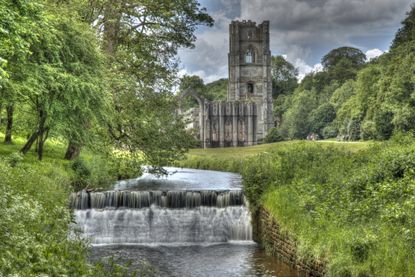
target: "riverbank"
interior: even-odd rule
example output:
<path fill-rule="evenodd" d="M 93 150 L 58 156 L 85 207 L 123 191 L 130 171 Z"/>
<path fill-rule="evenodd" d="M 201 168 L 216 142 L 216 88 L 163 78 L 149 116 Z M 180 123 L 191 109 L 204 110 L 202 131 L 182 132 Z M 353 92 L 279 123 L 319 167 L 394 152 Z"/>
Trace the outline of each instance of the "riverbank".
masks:
<path fill-rule="evenodd" d="M 415 143 L 413 137 L 396 136 L 393 140 L 377 144 L 359 143 L 349 144 L 345 143 L 295 142 L 259 146 L 246 149 L 248 154 L 244 154 L 244 148 L 195 150 L 190 152 L 187 160 L 180 162 L 181 166 L 240 172 L 244 179 L 244 189 L 254 213 L 261 207 L 265 208 L 279 224 L 282 232 L 295 239 L 298 258 L 305 260 L 318 260 L 326 262 L 326 276 L 415 276 L 415 235 L 413 231 L 415 226 Z"/>
<path fill-rule="evenodd" d="M 121 276 L 127 269 L 112 262 L 104 268 L 101 264 L 90 264 L 87 259 L 89 249 L 88 242 L 80 239 L 75 236 L 68 238 L 69 229 L 73 221 L 73 216 L 68 207 L 68 199 L 69 193 L 83 186 L 88 186 L 102 187 L 116 179 L 116 167 L 112 168 L 113 164 L 106 163 L 106 157 L 87 151 L 81 155 L 81 160 L 71 161 L 64 160 L 65 146 L 58 141 L 48 141 L 43 161 L 39 162 L 35 153 L 29 152 L 25 157 L 18 153 L 25 140 L 16 136 L 12 145 L 0 144 L 0 276 Z M 0 142 L 4 138 L 0 132 Z"/>

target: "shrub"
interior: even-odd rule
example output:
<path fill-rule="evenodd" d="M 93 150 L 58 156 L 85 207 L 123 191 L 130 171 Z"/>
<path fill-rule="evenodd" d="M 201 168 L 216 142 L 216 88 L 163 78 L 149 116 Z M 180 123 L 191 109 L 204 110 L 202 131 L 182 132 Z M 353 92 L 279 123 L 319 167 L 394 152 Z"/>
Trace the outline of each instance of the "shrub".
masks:
<path fill-rule="evenodd" d="M 265 138 L 264 137 L 264 142 L 266 143 L 270 143 L 277 142 L 285 140 L 284 139 L 280 132 L 278 128 L 274 127 L 269 129 L 267 134 Z"/>
<path fill-rule="evenodd" d="M 323 128 L 322 133 L 324 139 L 333 138 L 337 137 L 338 133 L 338 131 L 337 127 L 336 127 L 331 124 Z"/>
<path fill-rule="evenodd" d="M 84 160 L 80 158 L 77 158 L 72 162 L 70 166 L 74 173 L 74 175 L 72 179 L 72 186 L 74 187 L 75 191 L 78 191 L 84 188 L 88 185 L 89 178 L 91 174 L 90 170 L 87 166 Z"/>
<path fill-rule="evenodd" d="M 24 158 L 22 154 L 18 152 L 13 152 L 15 153 L 10 154 L 7 159 L 10 166 L 13 167 L 17 166 L 18 164 L 22 162 Z"/>

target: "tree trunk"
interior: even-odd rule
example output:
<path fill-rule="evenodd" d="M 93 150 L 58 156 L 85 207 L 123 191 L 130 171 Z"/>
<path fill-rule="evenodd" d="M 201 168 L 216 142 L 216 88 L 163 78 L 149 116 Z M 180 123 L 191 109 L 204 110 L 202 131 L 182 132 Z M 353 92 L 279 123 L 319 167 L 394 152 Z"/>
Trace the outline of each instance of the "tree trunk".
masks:
<path fill-rule="evenodd" d="M 104 30 L 103 34 L 104 40 L 104 49 L 108 56 L 114 57 L 118 47 L 119 39 L 120 23 L 122 15 L 121 10 L 122 1 L 114 0 L 107 3 L 104 9 Z"/>
<path fill-rule="evenodd" d="M 43 129 L 42 128 L 38 137 L 37 152 L 38 156 L 38 160 L 41 161 L 43 158 L 43 147 L 45 142 L 47 138 L 47 130 Z"/>
<path fill-rule="evenodd" d="M 38 160 L 41 161 L 43 157 L 43 147 L 46 140 L 48 136 L 48 131 L 49 131 L 48 127 L 45 127 L 46 120 L 47 116 L 47 114 L 45 111 L 41 110 L 40 109 L 39 116 L 40 117 L 39 124 L 39 130 L 38 143 L 37 148 Z"/>
<path fill-rule="evenodd" d="M 38 137 L 38 131 L 37 131 L 33 133 L 29 138 L 26 143 L 20 151 L 22 154 L 26 154 L 30 149 L 31 147 Z"/>
<path fill-rule="evenodd" d="M 4 142 L 7 144 L 11 144 L 12 142 L 12 136 L 13 120 L 14 106 L 12 105 L 8 105 L 6 109 L 7 111 L 7 121 L 5 138 Z"/>
<path fill-rule="evenodd" d="M 2 124 L 2 104 L 0 104 L 0 128 Z"/>
<path fill-rule="evenodd" d="M 49 130 L 48 128 L 45 128 L 45 125 L 47 117 L 47 113 L 40 109 L 39 114 L 39 121 L 37 130 L 32 134 L 26 143 L 21 150 L 20 150 L 22 154 L 26 154 L 29 151 L 33 144 L 38 138 L 37 145 L 37 151 L 39 160 L 41 160 L 43 156 L 43 145 L 47 138 Z"/>
<path fill-rule="evenodd" d="M 75 142 L 71 141 L 70 141 L 67 148 L 64 159 L 65 158 L 67 160 L 72 160 L 78 158 L 80 154 L 81 150 L 81 145 Z"/>

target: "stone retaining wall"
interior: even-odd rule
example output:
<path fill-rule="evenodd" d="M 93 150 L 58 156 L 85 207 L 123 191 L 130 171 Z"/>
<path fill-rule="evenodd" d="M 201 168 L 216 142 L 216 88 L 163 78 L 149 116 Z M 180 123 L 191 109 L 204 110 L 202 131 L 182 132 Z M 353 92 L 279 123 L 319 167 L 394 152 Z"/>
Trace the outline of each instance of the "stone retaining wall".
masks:
<path fill-rule="evenodd" d="M 325 268 L 324 263 L 319 261 L 314 261 L 312 262 L 300 260 L 297 256 L 297 251 L 295 241 L 291 238 L 285 235 L 280 232 L 280 227 L 276 221 L 272 217 L 268 211 L 263 208 L 261 208 L 255 217 L 254 229 L 255 235 L 255 239 L 271 254 L 281 258 L 282 260 L 301 271 L 305 271 L 308 276 L 319 277 L 324 276 Z"/>

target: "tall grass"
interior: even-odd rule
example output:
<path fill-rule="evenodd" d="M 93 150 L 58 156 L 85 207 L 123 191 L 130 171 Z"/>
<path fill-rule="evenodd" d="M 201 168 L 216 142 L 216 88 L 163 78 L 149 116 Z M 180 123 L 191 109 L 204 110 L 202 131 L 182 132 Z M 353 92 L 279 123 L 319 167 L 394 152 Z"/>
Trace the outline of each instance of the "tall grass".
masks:
<path fill-rule="evenodd" d="M 317 258 L 327 262 L 327 276 L 415 276 L 415 139 L 411 136 L 397 135 L 391 141 L 358 147 L 328 143 L 292 143 L 270 149 L 259 155 L 237 159 L 223 155 L 206 158 L 204 163 L 195 161 L 198 157 L 191 157 L 181 165 L 202 165 L 207 168 L 235 170 L 243 175 L 245 192 L 253 210 L 263 205 L 280 224 L 283 231 L 296 238 L 299 255 L 307 259 Z"/>
<path fill-rule="evenodd" d="M 35 153 L 31 152 L 24 156 L 18 153 L 24 142 L 23 138 L 16 137 L 13 145 L 5 145 L 0 142 L 0 276 L 143 276 L 136 272 L 129 271 L 127 267 L 112 262 L 104 264 L 91 264 L 87 262 L 88 248 L 88 242 L 82 240 L 71 233 L 70 228 L 73 221 L 72 214 L 68 207 L 68 194 L 76 188 L 75 184 L 81 180 L 85 181 L 84 186 L 100 186 L 111 183 L 118 176 L 113 173 L 118 172 L 113 160 L 128 163 L 128 159 L 116 158 L 109 161 L 106 156 L 87 151 L 83 155 L 80 160 L 74 162 L 63 160 L 65 148 L 60 141 L 49 141 L 45 151 L 44 161 L 38 161 Z"/>

